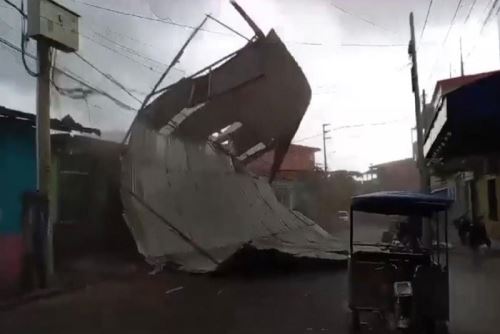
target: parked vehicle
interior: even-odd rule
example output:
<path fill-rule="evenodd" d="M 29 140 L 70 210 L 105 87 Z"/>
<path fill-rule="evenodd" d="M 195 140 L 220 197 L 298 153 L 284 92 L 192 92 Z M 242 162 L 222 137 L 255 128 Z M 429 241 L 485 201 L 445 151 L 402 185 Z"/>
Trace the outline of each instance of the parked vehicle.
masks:
<path fill-rule="evenodd" d="M 447 216 L 446 212 L 452 200 L 425 194 L 402 192 L 381 192 L 353 197 L 351 205 L 349 280 L 350 287 L 349 306 L 352 312 L 352 328 L 355 332 L 360 329 L 361 315 L 365 312 L 375 312 L 388 329 L 414 333 L 440 333 L 446 330 L 446 323 L 449 319 L 449 288 L 448 247 L 442 247 L 441 237 L 445 239 L 443 244 L 448 245 Z M 388 215 L 408 216 L 407 222 L 401 222 L 399 230 L 390 242 L 366 243 L 354 241 L 355 225 L 353 218 L 355 211 Z M 434 235 L 427 248 L 422 243 L 422 221 L 423 217 L 428 218 Z M 444 220 L 444 232 L 439 228 Z"/>

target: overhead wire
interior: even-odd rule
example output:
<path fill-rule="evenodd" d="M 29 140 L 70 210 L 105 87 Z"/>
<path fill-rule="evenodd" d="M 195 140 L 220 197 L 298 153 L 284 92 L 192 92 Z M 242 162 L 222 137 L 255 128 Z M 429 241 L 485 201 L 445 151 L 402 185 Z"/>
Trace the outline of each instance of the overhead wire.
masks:
<path fill-rule="evenodd" d="M 81 36 L 94 43 L 113 52 L 117 53 L 145 67 L 154 72 L 161 74 L 164 68 L 168 66 L 166 63 L 157 60 L 133 48 L 120 43 L 98 32 L 91 28 L 88 28 L 94 35 L 116 46 L 122 50 L 127 52 L 135 56 L 143 59 L 150 62 L 157 64 L 162 69 L 156 69 L 135 59 L 120 53 L 118 50 L 114 49 L 103 43 L 85 34 L 81 33 L 80 32 Z M 174 67 L 171 69 L 185 75 L 186 71 L 180 68 Z M 154 46 L 143 43 L 142 44 L 152 47 Z"/>
<path fill-rule="evenodd" d="M 103 96 L 109 99 L 122 108 L 131 111 L 137 111 L 137 109 L 130 106 L 122 102 L 108 93 L 101 90 L 93 86 L 77 76 L 77 75 L 66 69 L 64 70 L 59 68 L 56 66 L 52 68 L 63 75 L 89 89 L 90 89 L 98 94 Z M 22 52 L 21 48 L 1 37 L 0 38 L 0 43 L 1 43 L 20 53 Z M 35 56 L 27 52 L 26 51 L 26 56 L 27 56 L 35 60 L 38 60 Z"/>
<path fill-rule="evenodd" d="M 368 44 L 360 43 L 341 43 L 340 46 L 345 47 L 373 47 L 377 48 L 384 47 L 407 47 L 407 44 L 396 44 L 398 43 L 390 44 L 372 44 L 366 43 Z"/>
<path fill-rule="evenodd" d="M 498 3 L 498 0 L 494 0 L 494 1 L 486 17 L 486 18 L 483 23 L 481 27 L 480 33 L 481 35 L 483 31 L 488 22 L 492 16 L 493 13 Z"/>
<path fill-rule="evenodd" d="M 459 0 L 456 7 L 452 18 L 449 24 L 449 26 L 445 36 L 441 44 L 440 51 L 436 58 L 429 74 L 428 81 L 431 80 L 434 74 L 434 70 L 438 63 L 441 56 L 441 52 L 445 46 L 449 37 L 449 35 L 456 21 L 457 16 L 463 2 L 463 0 Z"/>
<path fill-rule="evenodd" d="M 26 71 L 30 76 L 34 77 L 38 77 L 38 73 L 30 69 L 28 65 L 26 60 L 25 53 L 26 44 L 28 39 L 26 33 L 26 27 L 27 15 L 24 11 L 24 0 L 21 0 L 21 7 L 16 6 L 15 4 L 8 0 L 4 0 L 5 4 L 6 3 L 15 10 L 21 15 L 21 53 L 22 63 Z M 9 24 L 7 25 L 12 27 Z"/>
<path fill-rule="evenodd" d="M 126 12 L 118 10 L 112 8 L 104 7 L 94 4 L 89 3 L 82 1 L 72 0 L 73 2 L 85 5 L 86 6 L 91 7 L 109 12 L 116 14 L 133 17 L 137 18 L 156 22 L 167 23 L 172 23 L 172 20 L 169 18 L 165 19 L 155 18 L 144 16 L 128 12 Z"/>
<path fill-rule="evenodd" d="M 19 14 L 25 18 L 28 16 L 25 14 L 23 9 L 21 8 L 20 8 L 13 3 L 9 0 L 2 0 L 14 9 L 19 12 Z"/>
<path fill-rule="evenodd" d="M 463 2 L 463 0 L 459 0 L 452 19 L 449 25 L 449 27 L 446 34 L 442 44 L 443 47 L 446 43 L 450 33 L 455 23 L 457 15 L 460 9 Z"/>
<path fill-rule="evenodd" d="M 473 0 L 473 1 L 470 8 L 464 21 L 464 26 L 467 23 L 477 3 L 477 0 Z"/>
<path fill-rule="evenodd" d="M 144 67 L 153 72 L 160 74 L 163 73 L 158 68 L 145 64 L 134 58 L 107 45 L 102 42 L 100 42 L 93 38 L 85 34 L 80 33 L 81 36 L 86 39 L 110 51 L 114 53 L 130 60 L 135 63 Z"/>
<path fill-rule="evenodd" d="M 79 54 L 75 52 L 75 55 L 92 68 L 97 72 L 113 83 L 122 90 L 128 95 L 141 104 L 141 100 L 134 96 L 129 89 L 128 89 L 109 74 L 102 71 L 96 66 Z M 30 75 L 36 77 L 37 74 L 30 70 L 26 62 L 25 57 L 23 57 L 23 64 L 27 70 Z M 25 37 L 21 42 L 21 50 L 24 55 L 25 53 Z M 10 29 L 15 29 L 9 24 L 7 24 L 4 20 L 0 20 L 6 23 Z M 24 29 L 22 26 L 23 31 L 22 32 L 22 36 L 25 36 Z M 56 87 L 55 86 L 56 90 L 61 90 L 61 87 Z M 22 24 L 24 27 L 25 21 L 23 20 Z M 139 63 L 144 66 L 148 66 L 141 63 Z M 181 70 L 175 69 L 179 71 Z"/>
<path fill-rule="evenodd" d="M 156 73 L 161 74 L 162 70 L 153 67 L 143 63 L 134 58 L 122 53 L 119 51 L 110 47 L 107 45 L 79 31 L 79 35 L 88 40 L 96 44 L 128 59 Z M 111 42 L 110 38 L 105 38 L 104 36 L 99 34 L 100 37 L 114 44 L 119 46 L 123 49 L 136 56 L 141 58 L 146 59 L 159 65 L 166 66 L 167 65 L 142 54 L 136 50 L 128 47 L 124 46 L 117 42 Z M 25 49 L 26 41 L 26 36 L 25 29 L 26 21 L 23 15 L 22 26 L 22 30 L 21 34 L 23 39 L 22 48 Z M 23 60 L 23 64 L 30 75 L 35 77 L 38 75 L 28 67 L 25 60 Z M 185 73 L 185 71 L 174 67 L 173 70 L 183 73 Z M 23 14 L 25 12 L 21 9 L 20 9 Z M 93 34 L 97 34 L 95 30 Z"/>
<path fill-rule="evenodd" d="M 89 3 L 82 1 L 72 0 L 73 2 L 85 5 L 86 6 L 110 12 L 115 14 L 133 17 L 146 20 L 157 22 L 169 25 L 174 26 L 195 30 L 197 28 L 191 25 L 179 23 L 172 20 L 167 20 L 139 15 L 128 12 L 118 10 Z M 210 30 L 205 28 L 200 30 L 209 33 L 233 37 L 235 35 L 222 32 Z"/>
<path fill-rule="evenodd" d="M 430 0 L 426 15 L 425 19 L 421 32 L 420 36 L 420 40 L 422 40 L 425 30 L 431 11 L 433 2 L 433 0 Z"/>
<path fill-rule="evenodd" d="M 104 72 L 97 67 L 97 66 L 93 64 L 77 52 L 74 52 L 75 56 L 85 63 L 97 72 L 113 83 L 122 90 L 128 95 L 141 104 L 141 100 L 134 95 L 122 84 L 115 79 L 109 74 Z"/>
<path fill-rule="evenodd" d="M 389 121 L 384 122 L 366 123 L 347 125 L 331 128 L 331 132 L 335 131 L 352 128 L 356 128 L 372 126 L 378 126 L 387 125 L 399 122 L 400 122 L 407 119 L 405 117 L 404 119 L 400 119 Z M 324 132 L 320 133 L 293 141 L 293 143 L 297 143 L 305 141 L 322 136 Z"/>
<path fill-rule="evenodd" d="M 345 14 L 355 18 L 366 23 L 384 31 L 388 32 L 392 34 L 398 35 L 400 34 L 396 32 L 388 29 L 382 26 L 375 22 L 365 18 L 346 9 L 340 6 L 333 1 L 329 3 L 339 11 L 343 12 Z"/>
<path fill-rule="evenodd" d="M 492 16 L 492 14 L 494 10 L 498 3 L 498 0 L 493 0 L 492 6 L 490 8 L 481 26 L 481 28 L 475 39 L 475 42 L 473 46 L 467 54 L 465 58 L 469 58 L 470 56 L 475 50 L 479 41 L 480 40 L 485 28 Z"/>

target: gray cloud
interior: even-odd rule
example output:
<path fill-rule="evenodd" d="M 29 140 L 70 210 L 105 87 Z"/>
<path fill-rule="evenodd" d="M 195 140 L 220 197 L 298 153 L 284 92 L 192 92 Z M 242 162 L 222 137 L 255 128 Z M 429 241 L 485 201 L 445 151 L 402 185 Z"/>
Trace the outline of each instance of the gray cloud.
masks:
<path fill-rule="evenodd" d="M 336 168 L 363 169 L 372 164 L 411 155 L 410 129 L 413 125 L 413 106 L 406 46 L 409 36 L 408 15 L 411 10 L 415 13 L 417 36 L 420 34 L 429 2 L 420 0 L 240 0 L 239 2 L 265 31 L 275 27 L 305 72 L 313 89 L 313 100 L 297 135 L 297 139 L 313 136 L 319 132 L 322 123 L 332 123 L 332 127 L 353 124 L 389 121 L 388 125 L 337 131 L 329 144 L 330 164 Z M 139 96 L 149 91 L 166 64 L 170 62 L 192 29 L 115 14 L 84 5 L 75 0 L 60 1 L 82 15 L 80 54 Z M 463 37 L 465 54 L 474 49 L 466 63 L 468 73 L 498 68 L 499 53 L 496 20 L 491 20 L 480 36 L 479 32 L 490 0 L 479 0 L 468 22 L 463 24 L 473 0 L 464 1 L 446 44 L 442 44 L 458 1 L 434 1 L 423 40 L 419 41 L 419 64 L 422 87 L 432 91 L 435 80 L 448 76 L 450 62 L 458 75 L 458 38 Z M 247 25 L 225 0 L 126 0 L 88 1 L 102 6 L 149 17 L 169 18 L 178 23 L 197 25 L 208 11 L 248 36 L 253 35 Z M 123 131 L 133 118 L 133 113 L 124 110 L 102 96 L 91 96 L 85 101 L 72 100 L 53 92 L 53 115 L 70 113 L 80 122 L 106 130 Z M 35 81 L 25 73 L 19 59 L 2 46 L 0 52 L 0 103 L 15 108 L 30 111 L 34 111 Z M 239 37 L 201 31 L 192 43 L 177 66 L 188 74 L 244 45 L 245 41 Z M 74 56 L 61 54 L 58 58 L 58 66 L 69 70 L 98 88 L 107 92 L 125 103 L 137 106 L 137 102 Z M 6 7 L 0 7 L 0 35 L 18 45 L 20 38 L 20 20 L 17 14 Z M 348 47 L 341 44 L 403 44 L 395 47 Z M 300 144 L 321 146 L 321 137 L 315 137 Z M 228 32 L 211 21 L 205 28 L 217 32 Z M 174 71 L 166 82 L 173 82 L 184 76 L 182 72 Z M 61 85 L 74 88 L 76 83 L 61 78 Z M 145 56 L 133 54 L 134 49 Z"/>

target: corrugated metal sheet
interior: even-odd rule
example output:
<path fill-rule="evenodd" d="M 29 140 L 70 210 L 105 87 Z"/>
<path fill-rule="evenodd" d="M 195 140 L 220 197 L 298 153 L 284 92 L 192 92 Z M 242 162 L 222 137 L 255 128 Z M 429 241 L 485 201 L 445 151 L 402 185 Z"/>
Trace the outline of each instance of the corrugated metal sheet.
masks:
<path fill-rule="evenodd" d="M 129 151 L 123 161 L 122 194 L 127 222 L 133 234 L 140 252 L 152 262 L 172 262 L 178 264 L 184 271 L 203 272 L 216 270 L 218 266 L 245 245 L 250 245 L 258 249 L 273 249 L 296 256 L 336 260 L 345 260 L 344 247 L 312 221 L 297 213 L 292 212 L 278 202 L 269 184 L 263 180 L 235 172 L 230 157 L 216 150 L 210 144 L 183 140 L 174 136 L 165 136 L 137 122 L 133 128 Z"/>

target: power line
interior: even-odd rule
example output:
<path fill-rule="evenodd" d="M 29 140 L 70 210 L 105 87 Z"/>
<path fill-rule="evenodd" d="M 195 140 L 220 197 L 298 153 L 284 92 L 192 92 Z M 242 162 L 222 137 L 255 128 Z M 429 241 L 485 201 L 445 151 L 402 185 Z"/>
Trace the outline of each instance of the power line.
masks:
<path fill-rule="evenodd" d="M 30 69 L 26 61 L 25 56 L 25 52 L 26 44 L 28 40 L 26 36 L 26 26 L 27 16 L 24 11 L 24 0 L 21 0 L 21 6 L 20 8 L 8 0 L 3 1 L 16 10 L 21 16 L 21 53 L 22 63 L 26 71 L 29 75 L 33 77 L 37 77 L 38 73 Z M 10 29 L 15 29 L 11 25 L 6 22 L 2 20 Z"/>
<path fill-rule="evenodd" d="M 466 17 L 464 21 L 464 26 L 467 23 L 470 17 L 472 12 L 473 12 L 473 8 L 474 10 L 476 3 L 477 5 L 477 0 L 473 0 L 473 1 Z"/>
<path fill-rule="evenodd" d="M 490 9 L 486 17 L 486 18 L 483 23 L 480 31 L 480 35 L 481 35 L 485 27 L 490 19 L 492 15 L 494 10 L 496 7 L 498 3 L 498 0 L 495 0 Z"/>
<path fill-rule="evenodd" d="M 141 103 L 141 100 L 140 100 L 135 96 L 125 87 L 119 82 L 111 76 L 111 75 L 104 72 L 97 67 L 78 53 L 77 52 L 73 53 L 81 60 L 88 65 L 97 72 L 113 83 L 131 97 L 138 102 Z"/>
<path fill-rule="evenodd" d="M 25 13 L 24 12 L 24 0 L 21 0 L 21 47 L 22 55 L 21 53 L 22 61 L 23 65 L 28 74 L 33 77 L 38 77 L 40 73 L 37 73 L 29 68 L 29 67 L 26 61 L 25 53 L 26 45 L 28 41 L 27 32 L 26 34 L 27 26 L 26 28 L 27 21 L 27 17 Z"/>
<path fill-rule="evenodd" d="M 422 30 L 420 36 L 420 40 L 422 40 L 427 23 L 429 18 L 433 2 L 433 0 L 430 0 L 426 15 Z"/>
<path fill-rule="evenodd" d="M 90 41 L 112 52 L 128 59 L 139 65 L 140 65 L 146 68 L 151 71 L 161 74 L 162 72 L 159 70 L 141 62 L 134 58 L 115 49 L 110 47 L 107 45 L 94 39 L 89 36 L 80 33 L 81 36 Z"/>
<path fill-rule="evenodd" d="M 102 10 L 110 12 L 115 14 L 133 17 L 146 20 L 157 22 L 169 25 L 195 30 L 197 28 L 191 25 L 178 23 L 171 20 L 166 20 L 157 18 L 153 18 L 139 15 L 127 12 L 101 6 L 84 2 L 83 1 L 71 0 L 77 3 L 85 5 L 93 8 Z M 230 34 L 211 30 L 205 29 L 201 29 L 200 31 L 221 35 L 235 37 L 233 34 Z"/>
<path fill-rule="evenodd" d="M 498 0 L 494 0 L 494 1 L 487 14 L 486 17 L 483 22 L 480 30 L 475 40 L 475 42 L 473 46 L 468 53 L 466 57 L 467 58 L 469 58 L 472 53 L 474 52 L 477 45 L 484 31 L 484 29 L 486 26 L 491 17 L 494 10 L 498 2 Z"/>
<path fill-rule="evenodd" d="M 384 122 L 368 123 L 355 124 L 351 125 L 347 125 L 336 127 L 331 129 L 331 132 L 345 129 L 356 128 L 371 126 L 380 126 L 387 125 L 400 122 L 407 119 L 398 119 L 396 120 Z M 323 132 L 307 137 L 292 141 L 295 143 L 303 142 L 304 141 L 319 137 L 323 135 Z"/>
<path fill-rule="evenodd" d="M 430 72 L 428 80 L 431 80 L 434 73 L 434 70 L 438 63 L 441 56 L 441 52 L 442 50 L 445 46 L 450 33 L 455 23 L 457 15 L 461 7 L 463 0 L 459 0 L 456 7 L 454 14 L 451 21 L 450 22 L 449 27 L 445 36 L 445 37 L 442 42 L 441 45 L 440 51 L 434 63 Z"/>
<path fill-rule="evenodd" d="M 96 40 L 93 38 L 79 31 L 79 35 L 84 38 L 108 50 L 126 58 L 150 70 L 159 74 L 162 73 L 161 69 L 155 68 L 141 62 L 136 59 L 124 54 L 117 50 L 112 48 L 105 44 Z M 159 65 L 167 66 L 167 65 L 142 54 L 136 50 L 123 45 L 108 38 L 98 33 L 91 29 L 94 34 L 118 46 L 122 49 L 136 56 L 150 61 L 155 63 Z M 183 73 L 185 73 L 185 71 L 177 68 L 173 68 L 173 70 Z M 28 67 L 27 71 L 33 73 Z M 7 25 L 13 29 L 13 27 L 8 24 Z M 22 35 L 24 36 L 26 35 L 22 31 Z M 23 39 L 25 44 L 25 36 Z M 24 18 L 22 24 L 25 22 Z"/>
<path fill-rule="evenodd" d="M 78 78 L 77 75 L 67 70 L 63 70 L 57 67 L 52 68 L 67 77 L 87 88 L 111 100 L 116 104 L 124 109 L 136 112 L 136 109 L 120 101 L 120 100 L 105 92 L 92 86 L 91 84 L 87 83 L 81 79 Z M 14 50 L 20 53 L 22 52 L 21 48 L 15 45 L 4 38 L 0 37 L 0 42 Z M 35 56 L 27 52 L 26 51 L 26 55 L 32 59 L 37 60 Z"/>
<path fill-rule="evenodd" d="M 121 49 L 128 52 L 133 55 L 142 58 L 146 60 L 164 67 L 169 66 L 165 63 L 161 62 L 146 55 L 140 52 L 133 48 L 124 45 L 111 39 L 104 35 L 91 29 L 90 29 L 95 35 L 117 46 Z M 82 35 L 83 37 L 111 51 L 115 52 L 117 51 L 97 41 L 89 36 Z M 185 73 L 185 71 L 181 69 L 175 67 L 172 69 L 181 73 Z M 138 62 L 138 64 L 142 65 L 151 70 L 150 66 L 143 63 Z M 160 71 L 154 71 L 158 73 L 163 73 Z M 132 58 L 126 57 L 134 61 Z"/>
<path fill-rule="evenodd" d="M 4 0 L 5 4 L 6 3 L 18 12 L 19 12 L 19 13 L 22 17 L 26 18 L 27 16 L 22 9 L 16 6 L 15 4 L 8 0 Z"/>
<path fill-rule="evenodd" d="M 373 26 L 385 31 L 388 32 L 398 35 L 398 34 L 374 22 L 354 13 L 349 11 L 333 2 L 332 1 L 331 5 L 343 13 L 353 17 L 366 23 Z"/>
<path fill-rule="evenodd" d="M 207 17 L 215 22 L 219 24 L 225 28 L 229 30 L 235 34 L 248 41 L 250 41 L 250 39 L 244 35 L 233 28 L 229 26 L 221 21 L 215 18 L 208 14 L 207 13 Z"/>
<path fill-rule="evenodd" d="M 446 43 L 450 33 L 455 23 L 456 18 L 459 11 L 461 7 L 463 0 L 459 0 L 457 4 L 457 6 L 452 19 L 449 25 L 449 27 L 446 34 L 442 44 L 443 47 Z"/>
<path fill-rule="evenodd" d="M 351 43 L 341 43 L 340 46 L 343 47 L 373 47 L 377 48 L 384 47 L 407 47 L 407 44 L 375 44 Z"/>
<path fill-rule="evenodd" d="M 73 0 L 72 1 L 86 6 L 91 7 L 109 12 L 116 14 L 133 17 L 137 18 L 156 22 L 167 23 L 172 23 L 172 22 L 168 17 L 167 20 L 158 18 L 154 18 L 140 15 L 132 13 L 122 11 L 93 4 L 81 1 Z"/>

